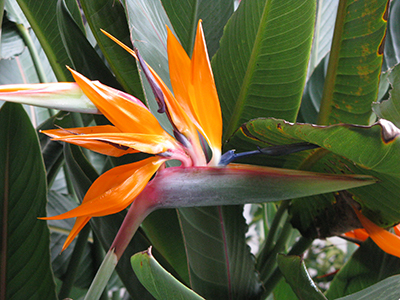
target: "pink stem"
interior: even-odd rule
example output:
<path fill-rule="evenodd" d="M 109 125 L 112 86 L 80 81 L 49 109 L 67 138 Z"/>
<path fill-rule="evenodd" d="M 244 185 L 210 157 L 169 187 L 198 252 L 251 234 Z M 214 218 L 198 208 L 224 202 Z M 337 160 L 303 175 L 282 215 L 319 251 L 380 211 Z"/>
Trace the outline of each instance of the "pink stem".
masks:
<path fill-rule="evenodd" d="M 147 198 L 142 192 L 132 204 L 128 211 L 120 228 L 110 248 L 110 249 L 114 249 L 115 254 L 119 260 L 122 255 L 129 244 L 140 225 L 147 216 L 153 211 L 155 207 L 150 200 L 149 202 Z"/>

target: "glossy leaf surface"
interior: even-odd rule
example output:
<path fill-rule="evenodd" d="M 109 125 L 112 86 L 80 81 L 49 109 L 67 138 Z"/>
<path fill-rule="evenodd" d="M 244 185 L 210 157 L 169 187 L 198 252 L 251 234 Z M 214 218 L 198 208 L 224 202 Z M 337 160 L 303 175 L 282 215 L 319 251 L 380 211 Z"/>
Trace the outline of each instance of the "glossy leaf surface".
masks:
<path fill-rule="evenodd" d="M 131 259 L 131 263 L 134 270 L 140 281 L 153 296 L 157 299 L 169 299 L 173 300 L 178 299 L 186 300 L 195 299 L 204 299 L 188 288 L 177 280 L 160 265 L 154 258 L 151 253 L 151 248 L 147 250 L 147 251 L 135 254 Z"/>
<path fill-rule="evenodd" d="M 46 215 L 46 179 L 37 136 L 27 115 L 21 105 L 7 103 L 0 109 L 0 138 L 3 142 L 0 148 L 0 202 L 0 221 L 2 230 L 1 237 L 1 270 L 0 275 L 1 279 L 0 298 L 5 299 L 56 299 L 55 290 L 55 285 L 50 267 L 49 238 L 49 231 L 45 222 L 37 220 L 37 217 Z"/>
<path fill-rule="evenodd" d="M 287 256 L 280 254 L 277 258 L 278 265 L 281 271 L 297 296 L 301 300 L 311 299 L 314 300 L 325 300 L 327 299 L 317 287 L 311 278 L 305 266 L 304 261 L 298 256 Z"/>

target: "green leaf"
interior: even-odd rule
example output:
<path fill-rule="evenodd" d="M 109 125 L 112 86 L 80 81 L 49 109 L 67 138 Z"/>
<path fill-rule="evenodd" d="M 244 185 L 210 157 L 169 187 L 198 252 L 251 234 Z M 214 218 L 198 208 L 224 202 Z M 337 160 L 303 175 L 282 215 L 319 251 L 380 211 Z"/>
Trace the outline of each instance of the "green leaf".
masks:
<path fill-rule="evenodd" d="M 372 107 L 374 111 L 378 117 L 386 119 L 394 123 L 398 127 L 400 127 L 400 65 L 396 65 L 393 69 L 389 70 L 389 74 L 388 79 L 390 84 L 392 88 L 390 91 L 390 98 L 379 103 L 373 103 Z"/>
<path fill-rule="evenodd" d="M 131 263 L 134 270 L 140 281 L 153 296 L 157 299 L 169 299 L 173 300 L 178 299 L 204 299 L 178 281 L 159 264 L 154 258 L 151 253 L 151 247 L 147 251 L 135 254 L 131 259 Z"/>
<path fill-rule="evenodd" d="M 248 228 L 243 217 L 243 206 L 221 206 L 219 207 L 205 207 L 180 209 L 179 214 L 188 258 L 191 286 L 194 290 L 207 299 L 257 299 L 262 291 L 261 283 L 256 272 L 254 259 L 246 242 L 245 237 Z M 205 199 L 209 197 L 202 195 Z"/>
<path fill-rule="evenodd" d="M 180 224 L 177 211 L 174 209 L 165 209 L 152 212 L 143 222 L 141 226 L 154 247 L 157 249 L 174 268 L 184 281 L 184 283 L 189 283 L 189 278 L 187 260 Z"/>
<path fill-rule="evenodd" d="M 72 81 L 72 76 L 64 66 L 72 64 L 68 57 L 66 50 L 63 45 L 58 28 L 56 16 L 56 1 L 52 0 L 45 0 L 41 1 L 31 0 L 17 0 L 17 1 L 36 34 L 44 50 L 56 76 L 59 81 Z M 80 17 L 79 9 L 75 0 L 67 0 L 69 9 L 73 11 L 74 19 L 79 21 Z"/>
<path fill-rule="evenodd" d="M 122 5 L 119 1 L 101 0 L 84 0 L 80 1 L 87 20 L 100 48 L 117 79 L 125 91 L 144 101 L 144 96 L 140 78 L 134 57 L 111 40 L 99 31 L 102 29 L 113 35 L 126 45 L 131 45 L 130 35 L 124 9 Z"/>
<path fill-rule="evenodd" d="M 183 47 L 191 57 L 193 47 L 195 34 L 197 26 L 198 20 L 202 19 L 203 23 L 203 27 L 209 55 L 211 57 L 215 54 L 219 47 L 219 41 L 223 33 L 223 28 L 233 12 L 233 8 L 234 2 L 230 0 L 192 0 L 183 2 L 171 0 L 162 0 L 163 6 Z"/>
<path fill-rule="evenodd" d="M 21 105 L 5 103 L 0 110 L 0 139 L 2 143 L 0 150 L 0 202 L 0 222 L 2 230 L 1 239 L 1 253 L 0 280 L 2 284 L 0 298 L 5 299 L 56 299 L 54 282 L 50 264 L 49 241 L 49 231 L 45 222 L 36 218 L 46 215 L 46 180 L 43 162 L 41 156 L 37 135 L 29 119 Z"/>
<path fill-rule="evenodd" d="M 334 37 L 332 43 L 328 68 L 320 111 L 317 124 L 352 123 L 368 125 L 372 114 L 371 103 L 377 99 L 379 82 L 383 56 L 383 50 L 388 6 L 390 1 L 386 0 L 381 0 L 374 2 L 368 2 L 352 0 L 342 0 L 339 4 Z"/>
<path fill-rule="evenodd" d="M 314 124 L 316 123 L 320 107 L 327 68 L 328 58 L 329 60 L 329 55 L 321 60 L 319 64 L 314 70 L 305 87 L 302 99 L 302 103 L 301 105 L 297 122 L 311 123 Z"/>
<path fill-rule="evenodd" d="M 312 74 L 315 68 L 319 65 L 321 61 L 330 51 L 334 28 L 336 16 L 339 0 L 330 0 L 332 1 L 319 0 L 317 5 L 316 20 L 314 36 L 311 55 L 310 58 L 308 74 Z"/>
<path fill-rule="evenodd" d="M 320 300 L 327 299 L 318 288 L 313 281 L 308 273 L 303 260 L 298 256 L 287 256 L 279 254 L 277 258 L 278 265 L 286 280 L 290 285 L 297 296 L 301 300 L 305 299 L 316 300 Z"/>
<path fill-rule="evenodd" d="M 306 78 L 308 61 L 310 53 L 314 26 L 316 1 L 302 1 L 301 5 L 296 1 L 274 1 L 258 0 L 256 1 L 242 1 L 239 6 L 226 25 L 219 50 L 212 60 L 212 64 L 223 113 L 224 133 L 223 140 L 228 139 L 241 124 L 253 118 L 270 116 L 294 121 L 297 115 Z"/>
<path fill-rule="evenodd" d="M 362 244 L 342 268 L 336 275 L 331 283 L 330 287 L 326 293 L 327 299 L 335 299 L 363 290 L 380 282 L 383 285 L 382 280 L 399 273 L 400 265 L 400 259 L 385 253 L 371 240 L 368 240 Z M 367 299 L 384 299 L 382 297 L 371 297 Z M 369 295 L 367 291 L 364 291 L 365 295 Z M 398 297 L 387 299 L 398 299 Z M 357 298 L 349 298 L 350 299 L 359 299 Z M 369 290 L 371 293 L 372 287 Z"/>
<path fill-rule="evenodd" d="M 47 221 L 51 232 L 51 258 L 53 271 L 55 276 L 63 280 L 69 261 L 70 261 L 72 252 L 75 246 L 76 240 L 74 240 L 68 248 L 62 252 L 61 251 L 66 238 L 72 228 L 74 223 L 74 219 L 66 219 L 64 220 L 51 220 Z M 88 242 L 84 250 L 84 253 L 80 261 L 76 279 L 74 283 L 74 286 L 82 288 L 88 288 L 94 277 L 96 269 L 94 264 L 93 253 L 91 250 L 92 243 Z M 77 203 L 67 196 L 51 190 L 48 195 L 49 201 L 47 208 L 49 217 L 60 214 L 70 210 L 76 207 Z"/>
<path fill-rule="evenodd" d="M 400 31 L 399 27 L 400 17 L 400 0 L 392 0 L 390 4 L 389 16 L 388 20 L 384 51 L 384 60 L 382 69 L 385 70 L 391 68 L 400 62 Z"/>
<path fill-rule="evenodd" d="M 299 168 L 319 172 L 325 172 L 341 174 L 368 174 L 378 178 L 381 182 L 373 186 L 354 189 L 350 191 L 353 198 L 361 204 L 363 209 L 363 214 L 378 224 L 385 227 L 395 224 L 400 220 L 398 196 L 400 192 L 399 172 L 397 167 L 400 159 L 399 151 L 400 141 L 398 137 L 399 131 L 393 124 L 385 120 L 381 120 L 372 126 L 343 125 L 323 126 L 318 126 L 307 124 L 293 124 L 282 120 L 268 119 L 257 119 L 243 125 L 231 141 L 230 146 L 248 143 L 257 146 L 287 144 L 305 142 L 316 144 L 324 148 L 300 153 L 285 157 L 287 161 L 285 167 L 290 168 Z M 317 196 L 320 202 L 310 201 L 306 207 L 312 211 L 310 216 L 305 217 L 307 210 L 302 199 L 297 205 L 297 209 L 301 218 L 307 218 L 311 223 L 316 217 L 314 213 L 319 215 L 323 226 L 333 234 L 344 233 L 345 226 L 335 233 L 333 229 L 334 225 L 342 225 L 357 219 L 353 213 L 349 210 L 350 215 L 346 215 L 343 210 L 348 206 L 344 200 L 349 196 L 342 194 Z M 337 206 L 338 211 L 325 211 L 325 205 L 332 206 L 328 202 L 344 204 Z M 353 221 L 352 226 L 360 223 Z M 348 216 L 348 220 L 339 216 Z M 334 219 L 329 220 L 328 215 Z M 326 204 L 321 207 L 322 202 Z"/>
<path fill-rule="evenodd" d="M 167 51 L 167 34 L 166 25 L 173 31 L 173 28 L 163 7 L 160 0 L 125 0 L 125 5 L 131 38 L 143 58 L 155 71 L 169 88 L 172 90 L 169 75 Z M 170 122 L 165 114 L 159 114 L 157 111 L 159 107 L 155 100 L 152 90 L 146 79 L 142 76 L 142 80 L 144 88 L 147 104 L 152 113 L 156 116 L 163 128 L 170 130 L 171 126 Z M 139 75 L 144 76 L 142 71 Z"/>
<path fill-rule="evenodd" d="M 374 285 L 354 294 L 349 295 L 341 298 L 337 298 L 337 300 L 367 300 L 371 299 L 390 300 L 395 300 L 399 299 L 400 295 L 400 276 L 394 276 L 381 281 Z"/>
<path fill-rule="evenodd" d="M 64 0 L 58 0 L 57 5 L 57 19 L 61 37 L 69 57 L 73 63 L 72 67 L 76 70 L 92 80 L 98 80 L 102 83 L 120 90 L 121 88 L 119 84 L 104 63 L 87 39 L 85 35 L 75 22 L 68 9 Z"/>

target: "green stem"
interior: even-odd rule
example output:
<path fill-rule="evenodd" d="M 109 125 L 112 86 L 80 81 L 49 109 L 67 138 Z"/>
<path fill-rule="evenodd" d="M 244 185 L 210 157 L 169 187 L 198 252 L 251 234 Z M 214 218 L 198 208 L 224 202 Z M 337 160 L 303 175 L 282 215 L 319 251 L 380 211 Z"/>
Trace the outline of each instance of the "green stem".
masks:
<path fill-rule="evenodd" d="M 261 298 L 261 299 L 265 299 L 271 293 L 282 278 L 282 274 L 279 268 L 280 267 L 275 267 L 274 271 L 271 274 L 268 279 L 264 284 L 265 290 Z M 309 248 L 313 241 L 312 239 L 304 238 L 306 237 L 301 237 L 293 246 L 291 250 L 289 251 L 288 255 L 300 255 Z"/>
<path fill-rule="evenodd" d="M 32 60 L 34 64 L 39 80 L 42 84 L 47 82 L 47 78 L 44 70 L 38 53 L 32 39 L 28 29 L 22 24 L 16 24 L 17 28 L 19 31 L 31 55 Z"/>
<path fill-rule="evenodd" d="M 337 14 L 331 48 L 329 61 L 326 78 L 325 80 L 322 98 L 320 106 L 320 110 L 318 115 L 317 122 L 318 125 L 329 125 L 329 117 L 330 117 L 333 104 L 333 97 L 334 89 L 336 82 L 337 69 L 339 61 L 339 50 L 342 36 L 344 28 L 344 24 L 346 13 L 347 0 L 340 0 Z"/>
<path fill-rule="evenodd" d="M 287 209 L 289 205 L 290 201 L 282 201 L 282 202 L 277 211 L 275 215 L 272 223 L 267 235 L 266 242 L 265 240 L 264 247 L 258 257 L 259 257 L 257 265 L 259 266 L 258 268 L 263 265 L 269 256 L 270 251 L 273 250 L 275 237 L 280 226 L 282 219 L 283 216 Z"/>
<path fill-rule="evenodd" d="M 105 255 L 105 253 L 99 239 L 96 235 L 97 234 L 93 234 L 93 256 L 94 262 L 96 269 L 100 267 Z M 104 290 L 100 297 L 100 300 L 107 300 L 109 299 L 106 290 Z"/>
<path fill-rule="evenodd" d="M 287 218 L 285 223 L 282 229 L 278 239 L 273 247 L 264 258 L 263 263 L 259 265 L 258 269 L 260 273 L 260 277 L 263 282 L 268 281 L 273 271 L 277 264 L 276 261 L 276 255 L 281 252 L 285 251 L 286 244 L 292 233 L 293 229 L 290 223 L 289 218 Z"/>
<path fill-rule="evenodd" d="M 76 243 L 67 268 L 65 279 L 63 281 L 61 288 L 59 292 L 59 299 L 63 299 L 68 298 L 76 278 L 76 276 L 81 260 L 88 238 L 90 231 L 90 226 L 86 225 L 81 231 L 76 241 Z"/>

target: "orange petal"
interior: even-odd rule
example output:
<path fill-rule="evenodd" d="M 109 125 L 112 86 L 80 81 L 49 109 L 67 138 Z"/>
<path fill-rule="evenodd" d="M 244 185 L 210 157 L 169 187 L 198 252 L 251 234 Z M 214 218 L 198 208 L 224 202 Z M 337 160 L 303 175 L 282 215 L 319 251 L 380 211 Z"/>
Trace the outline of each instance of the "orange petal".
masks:
<path fill-rule="evenodd" d="M 163 136 L 151 134 L 123 133 L 95 133 L 97 134 L 75 135 L 70 135 L 53 139 L 56 140 L 63 141 L 82 146 L 86 148 L 95 144 L 97 148 L 107 144 L 115 146 L 115 148 L 119 147 L 121 150 L 126 149 L 132 149 L 151 154 L 157 154 L 180 147 L 173 139 L 168 136 Z"/>
<path fill-rule="evenodd" d="M 70 244 L 78 234 L 89 221 L 92 218 L 90 217 L 77 217 L 73 227 L 70 232 L 62 248 L 61 252 L 65 250 Z"/>
<path fill-rule="evenodd" d="M 395 256 L 400 257 L 400 237 L 391 233 L 375 224 L 367 218 L 360 212 L 356 208 L 355 211 L 361 223 L 371 238 L 381 249 L 387 253 Z"/>
<path fill-rule="evenodd" d="M 400 236 L 400 224 L 397 225 L 393 227 L 393 228 L 395 232 L 396 235 L 399 236 Z"/>
<path fill-rule="evenodd" d="M 86 95 L 107 118 L 111 122 L 120 130 L 123 132 L 131 132 L 153 134 L 164 135 L 168 135 L 160 125 L 157 120 L 145 106 L 137 99 L 127 94 L 106 86 L 98 82 L 92 82 L 82 75 L 75 71 L 70 69 L 70 70 L 76 81 Z"/>
<path fill-rule="evenodd" d="M 54 220 L 76 217 L 92 217 L 103 216 L 116 213 L 124 209 L 131 204 L 147 184 L 149 180 L 166 159 L 156 156 L 141 161 L 113 168 L 102 175 L 92 184 L 84 198 L 81 205 L 67 212 L 57 216 L 44 218 L 39 219 Z"/>
<path fill-rule="evenodd" d="M 369 237 L 369 236 L 365 229 L 357 229 L 347 232 L 344 234 L 345 236 L 353 238 L 363 242 L 364 241 Z"/>
<path fill-rule="evenodd" d="M 46 130 L 40 131 L 43 133 L 55 139 L 69 142 L 63 137 L 74 136 L 78 136 L 86 134 L 103 133 L 101 134 L 110 133 L 122 133 L 116 127 L 108 125 L 98 126 L 76 128 L 66 129 L 60 129 Z M 126 154 L 133 153 L 137 153 L 138 151 L 131 148 L 121 147 L 120 145 L 93 139 L 88 139 L 84 141 L 71 141 L 70 143 L 81 146 L 90 150 L 106 155 L 118 157 Z"/>
<path fill-rule="evenodd" d="M 213 152 L 213 164 L 218 164 L 219 162 L 221 150 L 222 126 L 222 119 L 220 105 L 217 92 L 211 67 L 208 57 L 207 48 L 200 20 L 198 24 L 196 36 L 193 53 L 191 61 L 191 85 L 189 85 L 189 93 L 197 120 L 204 132 L 206 138 Z"/>

